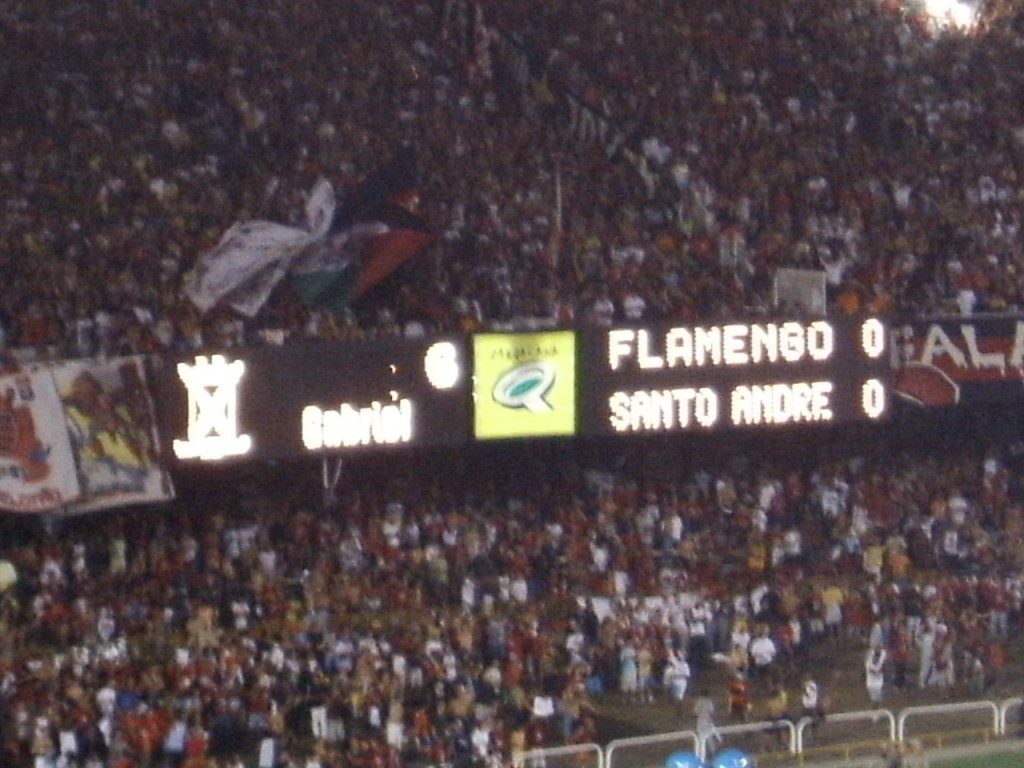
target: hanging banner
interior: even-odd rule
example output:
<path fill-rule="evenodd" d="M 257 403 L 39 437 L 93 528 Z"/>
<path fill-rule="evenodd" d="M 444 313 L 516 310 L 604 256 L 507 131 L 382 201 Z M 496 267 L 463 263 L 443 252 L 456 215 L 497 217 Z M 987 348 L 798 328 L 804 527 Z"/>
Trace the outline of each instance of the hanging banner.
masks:
<path fill-rule="evenodd" d="M 1024 318 L 1013 316 L 1004 317 L 944 318 L 916 321 L 899 326 L 894 332 L 900 364 L 896 373 L 895 390 L 904 400 L 923 407 L 951 406 L 959 404 L 1017 402 L 1024 400 Z"/>
<path fill-rule="evenodd" d="M 64 411 L 63 415 L 77 468 L 83 499 L 69 511 L 82 512 L 131 504 L 169 501 L 175 496 L 169 475 L 158 462 L 157 452 L 159 445 L 152 402 L 148 390 L 142 357 L 131 357 L 102 362 L 68 362 L 54 367 L 53 375 Z"/>
<path fill-rule="evenodd" d="M 52 373 L 45 370 L 0 377 L 0 509 L 18 512 L 41 512 L 57 509 L 80 498 L 80 488 L 71 447 Z"/>

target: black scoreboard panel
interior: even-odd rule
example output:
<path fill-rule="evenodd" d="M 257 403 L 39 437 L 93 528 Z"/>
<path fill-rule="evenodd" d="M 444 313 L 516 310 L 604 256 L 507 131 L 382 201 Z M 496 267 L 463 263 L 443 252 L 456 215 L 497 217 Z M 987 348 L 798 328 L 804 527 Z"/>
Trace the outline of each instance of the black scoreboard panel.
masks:
<path fill-rule="evenodd" d="M 166 452 L 181 461 L 211 461 L 234 458 L 280 458 L 307 454 L 467 444 L 483 422 L 507 436 L 569 435 L 598 436 L 684 433 L 736 428 L 764 428 L 885 419 L 889 411 L 892 373 L 889 330 L 882 319 L 869 317 L 681 325 L 659 324 L 598 328 L 543 335 L 549 346 L 557 339 L 558 359 L 545 360 L 553 375 L 541 399 L 497 397 L 494 388 L 512 374 L 474 348 L 494 336 L 387 339 L 340 343 L 314 341 L 157 360 L 152 378 Z M 548 420 L 556 414 L 559 428 L 527 429 L 526 420 L 539 414 Z"/>
<path fill-rule="evenodd" d="M 304 340 L 283 346 L 235 350 L 164 361 L 154 378 L 159 395 L 163 431 L 170 434 L 170 452 L 181 461 L 233 458 L 276 458 L 323 452 L 347 452 L 378 448 L 465 444 L 470 432 L 471 370 L 465 338 L 453 337 L 424 340 L 384 339 L 339 343 Z"/>
<path fill-rule="evenodd" d="M 883 419 L 889 411 L 890 335 L 882 319 L 870 318 L 739 322 L 715 324 L 626 326 L 582 331 L 581 348 L 581 433 L 592 435 L 654 434 L 750 427 L 756 428 Z"/>

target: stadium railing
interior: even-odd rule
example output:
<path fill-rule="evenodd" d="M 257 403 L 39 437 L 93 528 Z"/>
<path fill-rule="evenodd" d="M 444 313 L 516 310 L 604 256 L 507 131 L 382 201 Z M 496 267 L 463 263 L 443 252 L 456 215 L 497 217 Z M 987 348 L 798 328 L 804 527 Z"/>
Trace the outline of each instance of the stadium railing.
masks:
<path fill-rule="evenodd" d="M 891 711 L 884 709 L 867 710 L 835 713 L 829 715 L 823 722 L 831 724 L 857 722 L 864 722 L 877 723 L 884 719 L 888 723 L 889 740 L 893 742 L 897 740 L 897 718 Z M 809 718 L 803 718 L 796 724 L 796 753 L 800 754 L 804 753 L 804 736 L 806 729 L 816 723 L 822 722 Z"/>
<path fill-rule="evenodd" d="M 999 706 L 995 702 L 989 701 L 970 701 L 909 707 L 901 711 L 897 719 L 897 742 L 904 743 L 906 733 L 906 723 L 909 718 L 922 716 L 939 715 L 984 711 L 992 711 L 992 735 L 999 735 L 1001 731 L 1000 724 Z"/>
<path fill-rule="evenodd" d="M 820 749 L 806 749 L 806 732 L 813 722 L 810 718 L 803 718 L 795 724 L 789 721 L 763 721 L 722 726 L 709 733 L 699 735 L 693 731 L 670 732 L 614 740 L 605 745 L 599 768 L 639 768 L 662 765 L 664 756 L 658 746 L 673 744 L 676 749 L 689 749 L 702 758 L 712 753 L 712 739 L 727 747 L 728 737 L 749 734 L 772 734 L 784 729 L 789 731 L 789 755 L 803 763 Z M 863 722 L 884 723 L 886 732 L 882 739 L 858 742 L 857 745 L 877 745 L 881 742 L 899 745 L 909 741 L 907 722 L 911 719 L 923 719 L 968 713 L 991 714 L 991 723 L 983 726 L 956 730 L 956 735 L 976 737 L 985 742 L 1014 734 L 1008 724 L 1011 712 L 1024 706 L 1024 697 L 1013 697 L 1000 702 L 982 700 L 909 707 L 898 711 L 879 709 L 833 713 L 823 722 L 835 724 Z M 851 752 L 842 759 L 856 761 L 877 759 Z M 816 759 L 825 759 L 825 752 L 833 752 L 844 744 L 837 744 L 821 750 Z M 924 733 L 914 735 L 915 742 L 929 735 Z M 955 734 L 947 729 L 943 732 L 949 737 Z"/>
<path fill-rule="evenodd" d="M 665 744 L 672 744 L 677 749 L 689 748 L 696 754 L 700 754 L 701 745 L 700 740 L 696 732 L 692 730 L 687 730 L 643 736 L 616 739 L 608 743 L 604 748 L 605 764 L 606 768 L 612 768 L 617 753 L 620 757 L 620 764 L 623 752 L 634 750 L 643 754 L 649 752 L 650 748 Z M 623 761 L 629 766 L 633 766 L 633 762 L 627 758 Z"/>
<path fill-rule="evenodd" d="M 1008 735 L 1008 717 L 1011 710 L 1016 709 L 1020 709 L 1024 702 L 1024 698 L 1020 697 L 1014 697 L 1003 700 L 999 707 L 999 729 L 1000 735 Z M 1020 713 L 1017 717 L 1020 718 Z"/>
<path fill-rule="evenodd" d="M 795 725 L 789 720 L 771 720 L 737 724 L 717 727 L 711 732 L 701 735 L 698 754 L 702 756 L 709 754 L 708 745 L 713 740 L 725 741 L 726 737 L 748 734 L 773 734 L 783 730 L 787 731 L 789 739 L 788 750 L 790 754 L 797 754 L 797 733 Z"/>
<path fill-rule="evenodd" d="M 522 754 L 520 759 L 513 759 L 511 765 L 515 768 L 604 768 L 607 764 L 604 750 L 597 743 L 585 743 L 576 745 L 568 745 L 557 747 L 532 749 Z"/>

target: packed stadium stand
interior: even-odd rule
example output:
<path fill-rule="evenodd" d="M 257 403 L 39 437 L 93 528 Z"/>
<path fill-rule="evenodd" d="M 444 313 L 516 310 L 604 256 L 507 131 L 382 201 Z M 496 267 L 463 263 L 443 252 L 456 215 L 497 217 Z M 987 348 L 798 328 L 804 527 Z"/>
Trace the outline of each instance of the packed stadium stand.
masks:
<path fill-rule="evenodd" d="M 240 343 L 305 334 L 332 336 L 629 318 L 688 318 L 772 313 L 772 277 L 780 265 L 825 270 L 834 311 L 1004 311 L 1020 305 L 1020 46 L 1013 16 L 961 33 L 940 34 L 917 15 L 891 2 L 676 3 L 668 2 L 577 4 L 444 2 L 208 4 L 122 0 L 97 9 L 71 2 L 44 11 L 30 3 L 8 4 L 2 17 L 12 54 L 3 59 L 2 265 L 5 278 L 0 320 L 7 346 L 66 356 Z M 198 258 L 236 221 L 257 217 L 292 223 L 318 176 L 343 189 L 372 174 L 404 145 L 416 151 L 422 213 L 440 236 L 435 246 L 341 318 L 307 311 L 285 289 L 251 322 L 223 309 L 203 318 L 179 292 Z M 562 114 L 567 92 L 622 136 L 616 147 L 603 146 Z M 524 84 L 518 60 L 532 71 Z"/>
<path fill-rule="evenodd" d="M 236 471 L 233 493 L 199 473 L 172 509 L 62 520 L 46 535 L 9 525 L 2 566 L 4 749 L 10 766 L 65 752 L 81 765 L 150 765 L 164 755 L 187 765 L 230 765 L 274 744 L 276 765 L 379 765 L 518 765 L 529 747 L 594 741 L 599 697 L 615 691 L 634 706 L 672 701 L 719 677 L 722 664 L 749 679 L 749 706 L 760 711 L 771 685 L 803 686 L 812 674 L 823 692 L 859 700 L 856 659 L 842 675 L 815 669 L 807 660 L 823 648 L 884 646 L 893 657 L 886 684 L 897 697 L 906 690 L 928 702 L 956 692 L 1007 691 L 1007 646 L 1020 629 L 1024 596 L 1020 447 L 952 437 L 925 448 L 850 435 L 848 445 L 828 447 L 829 438 L 791 438 L 788 451 L 770 460 L 751 457 L 736 440 L 701 445 L 702 456 L 617 448 L 619 470 L 597 470 L 601 448 L 585 459 L 560 446 L 506 448 L 488 455 L 413 457 L 397 472 L 390 460 L 358 463 L 337 498 L 322 506 L 316 483 L 296 483 L 294 469 Z M 732 718 L 747 718 L 746 705 L 733 701 Z"/>
<path fill-rule="evenodd" d="M 885 317 L 888 329 L 942 315 L 955 325 L 929 325 L 925 348 L 982 371 L 970 385 L 1003 384 L 996 402 L 928 412 L 895 407 L 891 423 L 681 437 L 542 440 L 364 454 L 343 463 L 326 491 L 313 458 L 175 466 L 177 497 L 159 504 L 77 514 L 0 514 L 0 765 L 40 768 L 272 768 L 523 767 L 532 748 L 605 741 L 656 720 L 693 728 L 695 699 L 716 701 L 718 723 L 809 717 L 880 703 L 881 691 L 904 704 L 1020 694 L 1024 584 L 1024 426 L 1017 415 L 1023 352 L 1024 16 L 1010 2 L 980 2 L 968 27 L 946 26 L 921 4 L 882 0 L 599 0 L 343 0 L 119 0 L 44 4 L 13 0 L 0 9 L 0 469 L 24 485 L 52 459 L 46 433 L 25 431 L 37 366 L 289 346 L 310 338 L 337 344 L 501 332 L 818 317 Z M 346 205 L 400 165 L 404 211 L 431 232 L 431 242 L 338 310 L 310 302 L 285 280 L 250 317 L 221 301 L 208 311 L 194 300 L 204 261 L 237 222 L 266 221 L 299 228 L 323 178 Z M 142 362 L 114 365 L 124 400 L 109 406 L 104 381 L 81 365 L 60 395 L 97 467 L 120 448 L 140 476 L 162 449 L 139 428 L 120 444 L 91 445 L 91 419 L 148 425 Z M 933 367 L 904 382 L 905 397 L 923 405 L 961 405 L 967 388 Z M 822 302 L 778 292 L 787 269 L 820 277 Z M 1018 324 L 983 337 L 954 323 L 984 315 Z"/>

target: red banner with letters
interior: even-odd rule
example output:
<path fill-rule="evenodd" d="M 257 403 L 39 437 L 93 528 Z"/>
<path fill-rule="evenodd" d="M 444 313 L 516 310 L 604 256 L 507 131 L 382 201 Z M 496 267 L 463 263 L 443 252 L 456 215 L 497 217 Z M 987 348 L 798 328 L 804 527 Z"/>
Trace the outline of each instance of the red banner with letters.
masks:
<path fill-rule="evenodd" d="M 894 389 L 904 400 L 926 407 L 966 404 L 1010 402 L 1024 399 L 1024 317 L 1018 316 L 972 318 L 945 318 L 917 321 L 893 327 L 898 362 Z"/>

